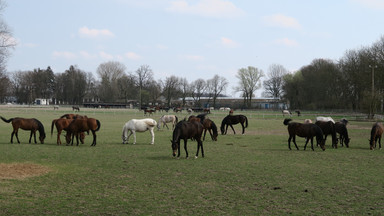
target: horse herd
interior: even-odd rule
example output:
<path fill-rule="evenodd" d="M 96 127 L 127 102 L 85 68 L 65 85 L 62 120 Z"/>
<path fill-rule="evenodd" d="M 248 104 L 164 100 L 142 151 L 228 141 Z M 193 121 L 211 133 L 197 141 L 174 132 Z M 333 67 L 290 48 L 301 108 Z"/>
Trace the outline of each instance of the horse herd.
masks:
<path fill-rule="evenodd" d="M 164 115 L 160 117 L 159 124 L 153 119 L 149 118 L 141 119 L 132 119 L 124 124 L 122 132 L 122 140 L 123 144 L 128 143 L 129 138 L 132 134 L 134 138 L 133 144 L 136 144 L 136 132 L 144 132 L 149 130 L 152 137 L 151 144 L 154 144 L 154 127 L 160 130 L 161 126 L 169 128 L 167 123 L 171 123 L 173 130 L 171 144 L 174 156 L 180 157 L 180 141 L 184 139 L 184 149 L 188 159 L 187 140 L 189 139 L 197 141 L 197 151 L 195 156 L 197 159 L 200 149 L 202 157 L 204 157 L 203 143 L 207 131 L 209 132 L 212 140 L 217 142 L 218 132 L 216 124 L 212 120 L 207 117 L 207 113 L 196 115 L 192 115 L 180 121 L 176 115 Z M 305 150 L 309 141 L 311 141 L 311 147 L 314 151 L 313 142 L 314 136 L 319 147 L 325 151 L 325 143 L 328 135 L 332 136 L 332 147 L 337 148 L 338 141 L 343 146 L 349 147 L 350 140 L 347 128 L 348 121 L 344 119 L 338 122 L 329 117 L 317 117 L 315 124 L 307 118 L 303 123 L 295 122 L 288 118 L 284 119 L 283 124 L 287 126 L 289 135 L 288 142 L 288 147 L 291 151 L 291 140 L 298 151 L 299 149 L 296 143 L 296 135 L 300 137 L 306 138 L 304 149 Z M 62 131 L 67 131 L 65 137 L 67 145 L 72 145 L 76 137 L 76 144 L 79 145 L 79 136 L 81 143 L 84 143 L 85 132 L 91 131 L 93 136 L 92 146 L 96 146 L 96 133 L 100 128 L 101 125 L 99 120 L 76 114 L 66 114 L 53 120 L 51 126 L 51 136 L 55 126 L 57 130 L 57 146 L 62 144 L 60 138 Z M 20 143 L 18 136 L 18 130 L 21 129 L 30 131 L 29 143 L 31 143 L 32 135 L 36 144 L 36 131 L 39 131 L 39 140 L 43 144 L 46 136 L 43 124 L 38 120 L 34 118 L 28 119 L 19 117 L 8 119 L 1 116 L 0 117 L 5 123 L 12 123 L 13 129 L 11 136 L 11 143 L 13 143 L 13 137 L 16 136 L 17 142 Z M 229 114 L 222 119 L 220 130 L 222 135 L 227 134 L 228 127 L 232 128 L 234 135 L 236 133 L 232 125 L 241 124 L 243 135 L 248 125 L 248 118 L 244 115 L 237 115 Z M 381 150 L 381 137 L 384 131 L 384 126 L 380 123 L 375 123 L 372 128 L 370 139 L 370 150 L 376 149 L 377 141 Z M 338 139 L 336 133 L 340 134 Z"/>

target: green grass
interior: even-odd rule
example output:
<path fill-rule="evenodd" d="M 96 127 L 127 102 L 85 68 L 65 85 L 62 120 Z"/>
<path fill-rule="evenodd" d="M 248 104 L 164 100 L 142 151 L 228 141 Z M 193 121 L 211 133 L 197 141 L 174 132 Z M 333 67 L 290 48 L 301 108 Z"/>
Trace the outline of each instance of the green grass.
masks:
<path fill-rule="evenodd" d="M 29 132 L 19 131 L 20 144 L 10 144 L 11 125 L 0 121 L 0 163 L 32 163 L 47 166 L 52 171 L 45 175 L 18 180 L 0 180 L 0 215 L 181 215 L 283 215 L 287 214 L 300 215 L 379 215 L 384 212 L 383 151 L 370 151 L 368 141 L 372 122 L 350 122 L 349 133 L 352 139 L 349 148 L 330 149 L 330 140 L 327 141 L 327 150 L 323 152 L 317 146 L 314 151 L 303 151 L 304 139 L 296 139 L 301 151 L 289 151 L 287 144 L 288 135 L 286 127 L 282 124 L 283 118 L 279 112 L 244 112 L 249 118 L 249 127 L 244 135 L 234 134 L 230 130 L 226 136 L 219 135 L 218 142 L 212 142 L 209 137 L 204 143 L 205 158 L 185 159 L 185 153 L 182 148 L 180 160 L 172 158 L 171 141 L 171 130 L 155 131 L 155 145 L 150 145 L 150 136 L 149 132 L 137 134 L 137 144 L 132 146 L 132 136 L 129 144 L 121 145 L 121 132 L 123 124 L 131 118 L 144 118 L 141 112 L 129 110 L 113 110 L 83 109 L 81 113 L 100 120 L 101 124 L 96 147 L 90 147 L 92 136 L 86 136 L 86 144 L 78 146 L 56 146 L 56 132 L 50 137 L 50 124 L 53 119 L 71 111 L 62 108 L 58 111 L 42 108 L 14 108 L 0 107 L 0 115 L 9 118 L 18 116 L 38 118 L 44 124 L 47 135 L 46 144 L 28 144 Z M 226 113 L 217 111 L 209 116 L 219 126 Z M 195 141 L 188 141 L 188 149 L 191 156 L 195 154 L 197 145 Z M 298 121 L 308 118 L 314 119 L 315 114 L 304 114 L 301 118 L 293 117 Z M 161 114 L 155 114 L 154 119 L 158 120 Z M 240 133 L 240 126 L 235 126 L 236 131 Z M 185 113 L 178 116 L 185 117 Z"/>

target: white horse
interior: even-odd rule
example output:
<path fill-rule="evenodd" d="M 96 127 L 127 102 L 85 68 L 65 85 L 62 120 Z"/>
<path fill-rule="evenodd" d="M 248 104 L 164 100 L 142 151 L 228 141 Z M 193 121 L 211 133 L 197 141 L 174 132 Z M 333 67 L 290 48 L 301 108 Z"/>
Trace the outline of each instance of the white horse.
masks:
<path fill-rule="evenodd" d="M 163 115 L 159 120 L 159 124 L 157 125 L 158 131 L 160 128 L 162 124 L 163 127 L 163 129 L 165 125 L 166 126 L 168 130 L 169 130 L 169 129 L 166 123 L 172 122 L 170 123 L 172 123 L 172 127 L 173 129 L 178 121 L 178 117 L 175 115 Z"/>
<path fill-rule="evenodd" d="M 151 144 L 154 144 L 154 127 L 156 127 L 157 123 L 156 121 L 150 118 L 145 118 L 147 119 L 133 119 L 127 122 L 123 127 L 122 134 L 122 138 L 123 144 L 128 143 L 129 136 L 130 137 L 133 133 L 134 140 L 133 144 L 136 144 L 136 132 L 144 132 L 148 130 L 149 130 L 152 136 L 152 139 Z M 128 136 L 127 134 L 129 130 L 130 134 Z"/>
<path fill-rule="evenodd" d="M 288 110 L 282 110 L 282 112 L 283 116 L 288 115 L 291 117 L 292 117 L 292 113 Z"/>
<path fill-rule="evenodd" d="M 316 116 L 316 121 L 323 121 L 327 122 L 330 121 L 334 123 L 336 122 L 330 117 L 326 117 L 318 116 L 317 118 Z"/>

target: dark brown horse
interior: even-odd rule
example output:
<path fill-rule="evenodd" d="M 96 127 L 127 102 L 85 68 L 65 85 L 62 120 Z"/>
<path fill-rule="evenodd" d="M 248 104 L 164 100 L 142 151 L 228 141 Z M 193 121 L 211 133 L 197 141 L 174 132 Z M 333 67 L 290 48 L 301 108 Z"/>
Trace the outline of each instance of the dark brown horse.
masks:
<path fill-rule="evenodd" d="M 348 149 L 349 145 L 350 139 L 348 135 L 348 131 L 346 127 L 346 124 L 342 122 L 336 122 L 335 125 L 335 131 L 340 135 L 339 138 L 341 146 L 345 143 L 345 144 Z"/>
<path fill-rule="evenodd" d="M 98 131 L 99 130 L 101 125 L 99 120 L 92 118 L 87 118 L 79 119 L 80 118 L 73 120 L 68 127 L 67 132 L 68 130 L 67 136 L 72 136 L 72 140 L 71 145 L 73 145 L 74 136 L 76 135 L 77 146 L 79 141 L 78 136 L 81 132 L 87 132 L 89 135 L 89 131 L 91 131 L 93 135 L 93 141 L 91 145 L 91 146 L 95 146 L 96 144 L 96 131 Z"/>
<path fill-rule="evenodd" d="M 218 133 L 217 127 L 215 123 L 212 120 L 208 119 L 204 119 L 203 124 L 204 132 L 203 141 L 205 140 L 206 132 L 208 131 L 210 134 L 213 141 L 217 141 Z"/>
<path fill-rule="evenodd" d="M 232 125 L 234 125 L 240 123 L 242 127 L 242 134 L 244 134 L 245 130 L 248 126 L 248 120 L 246 116 L 242 115 L 228 115 L 222 120 L 221 127 L 221 134 L 223 135 L 227 134 L 228 125 L 229 127 L 230 125 L 235 135 L 236 133 Z"/>
<path fill-rule="evenodd" d="M 51 137 L 53 134 L 53 130 L 54 126 L 56 126 L 57 132 L 57 145 L 61 145 L 62 143 L 60 137 L 61 133 L 63 130 L 67 131 L 70 124 L 75 119 L 58 118 L 60 119 L 55 119 L 52 121 L 51 128 Z M 84 139 L 85 135 L 84 132 L 81 132 L 80 135 L 80 140 L 83 145 L 84 143 Z M 69 144 L 71 140 L 70 137 L 71 136 L 66 136 L 66 140 L 67 144 Z"/>
<path fill-rule="evenodd" d="M 156 112 L 156 110 L 152 109 L 148 108 L 150 109 L 144 109 L 144 114 L 146 117 L 147 113 L 150 115 L 154 115 L 152 114 Z"/>
<path fill-rule="evenodd" d="M 289 135 L 288 144 L 289 149 L 291 150 L 291 142 L 292 138 L 294 143 L 297 150 L 299 150 L 295 140 L 296 136 L 302 137 L 306 138 L 306 142 L 304 148 L 305 151 L 309 140 L 311 140 L 311 147 L 314 152 L 313 141 L 313 137 L 316 137 L 316 140 L 318 144 L 319 144 L 323 151 L 325 150 L 325 141 L 323 137 L 323 133 L 320 127 L 315 124 L 309 123 L 302 123 L 292 122 L 292 119 L 285 119 L 283 123 L 285 124 L 283 125 L 288 125 L 288 131 Z"/>
<path fill-rule="evenodd" d="M 319 126 L 321 129 L 325 137 L 324 138 L 324 142 L 326 142 L 327 136 L 330 135 L 332 136 L 332 146 L 333 148 L 337 148 L 337 144 L 338 142 L 336 134 L 335 125 L 332 121 L 316 121 L 315 124 Z"/>
<path fill-rule="evenodd" d="M 203 128 L 202 124 L 198 122 L 192 122 L 184 121 L 184 120 L 177 123 L 175 128 L 173 132 L 173 138 L 171 141 L 172 145 L 173 155 L 175 157 L 177 151 L 177 156 L 179 159 L 180 155 L 180 140 L 183 139 L 184 141 L 184 147 L 186 154 L 186 158 L 188 158 L 187 143 L 187 139 L 192 139 L 196 140 L 198 144 L 195 158 L 199 157 L 198 156 L 199 150 L 201 146 L 201 149 L 202 157 L 204 157 L 203 143 L 201 139 Z"/>
<path fill-rule="evenodd" d="M 17 139 L 18 143 L 20 143 L 18 136 L 18 129 L 28 130 L 31 131 L 30 136 L 29 143 L 31 143 L 32 135 L 34 136 L 34 142 L 37 143 L 36 138 L 36 131 L 39 131 L 39 139 L 42 145 L 43 143 L 44 145 L 44 140 L 46 136 L 43 124 L 38 120 L 34 118 L 30 119 L 15 117 L 17 118 L 12 118 L 8 120 L 2 117 L 0 117 L 4 122 L 8 123 L 12 122 L 13 130 L 12 134 L 11 135 L 11 143 L 13 143 L 13 136 L 15 135 Z"/>
<path fill-rule="evenodd" d="M 378 122 L 376 122 L 372 127 L 371 131 L 371 135 L 369 141 L 370 145 L 370 149 L 373 150 L 377 147 L 376 146 L 377 141 L 378 141 L 380 150 L 381 148 L 381 137 L 384 131 L 384 128 L 382 124 Z"/>
<path fill-rule="evenodd" d="M 78 111 L 79 113 L 80 109 L 79 106 L 75 105 L 77 106 L 72 106 L 73 111 Z"/>
<path fill-rule="evenodd" d="M 71 119 L 82 118 L 87 118 L 87 116 L 83 116 L 78 114 L 65 114 L 60 117 L 61 118 Z"/>

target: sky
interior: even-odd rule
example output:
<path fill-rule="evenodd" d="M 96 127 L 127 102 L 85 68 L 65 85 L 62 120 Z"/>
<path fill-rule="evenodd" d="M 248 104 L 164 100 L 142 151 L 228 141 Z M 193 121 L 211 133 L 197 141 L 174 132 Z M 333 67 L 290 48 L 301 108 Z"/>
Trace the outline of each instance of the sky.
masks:
<path fill-rule="evenodd" d="M 62 73 L 73 65 L 86 72 L 92 72 L 98 80 L 96 70 L 100 64 L 111 61 L 117 61 L 125 65 L 128 73 L 133 73 L 142 65 L 149 65 L 153 71 L 155 80 L 164 80 L 172 75 L 186 79 L 191 82 L 201 78 L 205 80 L 213 78 L 216 74 L 226 78 L 229 83 L 226 94 L 233 97 L 240 96 L 232 89 L 239 84 L 236 75 L 239 69 L 252 66 L 262 70 L 267 79 L 270 65 L 279 63 L 292 73 L 316 59 L 321 58 L 338 61 L 346 51 L 372 45 L 384 35 L 384 0 L 213 0 L 36 0 L 5 0 L 7 6 L 3 12 L 3 18 L 12 30 L 14 39 L 17 43 L 7 63 L 7 72 L 32 70 L 38 68 L 46 69 L 49 65 L 55 73 Z M 256 92 L 256 97 L 261 97 L 262 89 Z"/>

